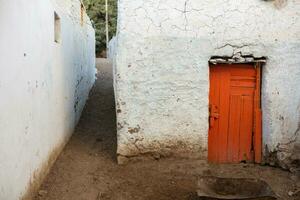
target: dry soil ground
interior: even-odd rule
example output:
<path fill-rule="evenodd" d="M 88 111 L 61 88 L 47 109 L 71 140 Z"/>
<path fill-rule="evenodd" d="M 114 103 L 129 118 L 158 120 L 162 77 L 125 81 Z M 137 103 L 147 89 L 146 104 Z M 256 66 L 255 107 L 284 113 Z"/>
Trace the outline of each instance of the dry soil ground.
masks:
<path fill-rule="evenodd" d="M 300 197 L 289 197 L 288 192 L 297 190 L 297 183 L 288 172 L 279 169 L 262 166 L 245 164 L 241 165 L 209 166 L 204 161 L 198 160 L 182 160 L 174 159 L 148 160 L 140 162 L 130 163 L 124 166 L 116 165 L 116 126 L 111 67 L 107 61 L 102 59 L 97 61 L 98 75 L 98 79 L 93 89 L 80 121 L 73 136 L 56 162 L 35 198 L 35 200 L 181 200 L 196 199 L 196 186 L 197 176 L 204 174 L 212 174 L 227 177 L 253 177 L 262 179 L 268 182 L 273 189 L 283 200 L 294 199 L 300 199 Z"/>

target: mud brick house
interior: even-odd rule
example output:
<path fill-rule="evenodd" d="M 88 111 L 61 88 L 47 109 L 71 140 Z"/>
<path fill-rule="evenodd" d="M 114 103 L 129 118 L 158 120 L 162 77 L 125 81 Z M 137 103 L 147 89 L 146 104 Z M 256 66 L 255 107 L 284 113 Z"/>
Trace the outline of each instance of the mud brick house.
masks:
<path fill-rule="evenodd" d="M 30 199 L 31 196 L 39 186 L 58 155 L 70 137 L 79 118 L 84 105 L 95 79 L 95 35 L 94 30 L 82 4 L 80 0 L 0 0 L 0 7 L 0 116 L 0 200 Z"/>
<path fill-rule="evenodd" d="M 272 1 L 254 0 L 229 1 L 169 0 L 121 0 L 119 4 L 119 20 L 115 51 L 115 87 L 118 128 L 118 155 L 120 164 L 126 159 L 142 155 L 192 157 L 198 157 L 219 163 L 228 163 L 245 161 L 261 163 L 265 162 L 286 167 L 299 163 L 300 119 L 300 2 L 296 0 L 276 0 Z"/>

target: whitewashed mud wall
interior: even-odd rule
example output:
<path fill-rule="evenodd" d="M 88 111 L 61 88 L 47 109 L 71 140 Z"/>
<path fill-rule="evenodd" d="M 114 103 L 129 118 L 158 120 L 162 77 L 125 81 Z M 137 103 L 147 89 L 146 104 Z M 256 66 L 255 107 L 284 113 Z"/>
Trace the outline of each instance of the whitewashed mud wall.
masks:
<path fill-rule="evenodd" d="M 37 188 L 60 151 L 71 135 L 78 120 L 95 78 L 95 44 L 94 31 L 86 14 L 83 15 L 83 24 L 80 16 L 81 8 L 79 0 L 59 0 L 55 1 L 45 0 L 0 0 L 0 103 L 0 200 L 16 200 L 22 198 L 29 198 L 31 193 Z M 61 40 L 59 44 L 54 42 L 54 12 L 55 10 L 61 19 Z"/>
<path fill-rule="evenodd" d="M 109 42 L 108 48 L 107 57 L 110 61 L 113 61 L 115 59 L 116 49 L 116 36 L 114 36 Z"/>
<path fill-rule="evenodd" d="M 118 152 L 121 163 L 123 158 L 133 157 L 142 154 L 178 155 L 188 157 L 207 157 L 209 72 L 208 61 L 211 56 L 222 56 L 251 55 L 257 57 L 266 56 L 268 59 L 263 71 L 262 91 L 264 143 L 268 156 L 275 155 L 275 162 L 280 161 L 281 165 L 292 157 L 296 158 L 300 154 L 296 150 L 299 144 L 300 100 L 300 1 L 296 0 L 283 1 L 243 0 L 239 1 L 231 0 L 227 1 L 221 0 L 163 0 L 119 0 L 119 13 L 115 78 L 115 86 L 117 106 L 118 130 Z"/>

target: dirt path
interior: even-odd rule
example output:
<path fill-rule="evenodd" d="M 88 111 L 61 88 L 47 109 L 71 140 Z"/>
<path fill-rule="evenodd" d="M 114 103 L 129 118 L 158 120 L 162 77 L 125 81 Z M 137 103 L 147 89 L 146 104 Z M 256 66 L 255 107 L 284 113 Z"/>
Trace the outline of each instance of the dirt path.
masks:
<path fill-rule="evenodd" d="M 186 200 L 197 199 L 195 194 L 197 176 L 203 173 L 208 174 L 220 175 L 228 177 L 254 177 L 263 179 L 267 181 L 281 198 L 285 200 L 299 198 L 297 197 L 288 197 L 288 191 L 292 191 L 297 188 L 295 180 L 291 179 L 289 173 L 278 169 L 252 165 L 208 166 L 204 161 L 196 160 L 191 161 L 181 160 L 166 159 L 158 161 L 147 161 L 135 163 L 131 163 L 125 166 L 120 166 L 116 164 L 116 142 L 115 113 L 112 82 L 112 74 L 110 65 L 104 60 L 98 60 L 97 65 L 99 72 L 98 79 L 93 89 L 81 119 L 72 138 L 56 162 L 36 197 L 35 200 Z"/>

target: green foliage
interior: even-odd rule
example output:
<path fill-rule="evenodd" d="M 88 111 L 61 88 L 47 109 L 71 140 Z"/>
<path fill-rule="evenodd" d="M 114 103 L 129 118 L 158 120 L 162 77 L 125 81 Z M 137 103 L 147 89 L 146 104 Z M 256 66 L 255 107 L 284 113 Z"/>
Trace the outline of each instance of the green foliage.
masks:
<path fill-rule="evenodd" d="M 92 21 L 93 21 L 96 33 L 96 53 L 98 54 L 102 52 L 102 51 L 106 49 L 106 44 L 105 13 L 105 0 L 83 0 L 88 14 Z M 117 22 L 117 0 L 108 0 L 108 4 L 109 26 L 109 35 L 110 39 L 114 36 L 116 32 Z"/>

